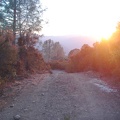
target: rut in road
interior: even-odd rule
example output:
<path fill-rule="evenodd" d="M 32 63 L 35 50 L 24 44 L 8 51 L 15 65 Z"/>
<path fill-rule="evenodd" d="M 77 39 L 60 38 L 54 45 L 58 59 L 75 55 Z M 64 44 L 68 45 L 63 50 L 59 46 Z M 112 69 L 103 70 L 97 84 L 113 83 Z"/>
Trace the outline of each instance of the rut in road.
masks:
<path fill-rule="evenodd" d="M 21 116 L 21 120 L 119 120 L 120 118 L 120 98 L 116 90 L 109 87 L 105 83 L 100 80 L 98 76 L 89 75 L 84 72 L 82 73 L 66 73 L 62 71 L 53 71 L 53 74 L 44 74 L 44 77 L 41 81 L 40 76 L 42 75 L 37 75 L 32 81 L 23 88 L 21 92 L 15 99 L 11 104 L 15 104 L 14 105 L 13 107 L 8 106 L 0 112 L 0 120 L 13 120 L 13 116 L 17 115 L 17 114 Z"/>

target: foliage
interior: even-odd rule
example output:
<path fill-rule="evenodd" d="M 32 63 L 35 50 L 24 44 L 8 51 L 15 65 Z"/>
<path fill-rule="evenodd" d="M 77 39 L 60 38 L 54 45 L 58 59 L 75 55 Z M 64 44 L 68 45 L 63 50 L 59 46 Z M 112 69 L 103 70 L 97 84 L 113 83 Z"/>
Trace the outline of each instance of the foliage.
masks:
<path fill-rule="evenodd" d="M 69 71 L 74 72 L 74 71 L 79 72 L 85 70 L 90 69 L 91 65 L 90 67 L 91 61 L 91 54 L 93 50 L 89 45 L 85 44 L 84 44 L 81 49 L 82 50 L 78 50 L 80 51 L 78 52 L 74 55 L 70 56 L 69 65 L 67 68 L 67 71 L 71 72 Z"/>
<path fill-rule="evenodd" d="M 59 42 L 55 42 L 55 44 L 53 40 L 50 39 L 45 41 L 44 42 L 42 46 L 42 51 L 44 58 L 47 62 L 50 62 L 52 60 L 60 60 L 65 58 L 63 57 L 65 57 L 63 48 L 60 44 Z"/>
<path fill-rule="evenodd" d="M 120 45 L 119 47 L 120 41 L 120 25 L 119 23 L 116 30 L 113 34 L 109 40 L 102 39 L 100 42 L 97 42 L 93 44 L 93 47 L 88 46 L 90 45 L 84 44 L 78 53 L 70 57 L 68 66 L 67 67 L 66 71 L 69 72 L 79 72 L 88 70 L 92 70 L 97 71 L 104 75 L 111 76 L 113 76 L 117 78 L 120 78 Z"/>
<path fill-rule="evenodd" d="M 22 35 L 26 35 L 28 33 L 32 33 L 36 31 L 38 32 L 39 31 L 42 29 L 42 21 L 43 23 L 42 15 L 45 10 L 46 9 L 43 9 L 41 4 L 39 0 L 1 0 L 0 7 L 1 7 L 0 12 L 0 23 L 1 29 L 6 30 L 11 29 L 15 38 L 16 34 L 21 36 Z"/>
<path fill-rule="evenodd" d="M 36 43 L 37 43 L 39 39 L 39 35 L 35 34 L 31 34 L 31 36 L 28 32 L 26 36 L 22 35 L 22 36 L 18 38 L 18 44 L 17 42 L 18 46 L 20 46 L 33 47 L 34 47 Z"/>
<path fill-rule="evenodd" d="M 33 47 L 29 46 L 31 47 L 27 47 L 24 46 L 20 47 L 19 51 L 18 55 L 19 53 L 19 61 L 17 63 L 17 74 L 23 74 L 28 72 L 31 73 L 39 72 L 48 70 L 50 69 L 48 65 L 44 62 L 43 58 L 39 51 Z"/>
<path fill-rule="evenodd" d="M 59 60 L 64 58 L 65 56 L 64 50 L 60 43 L 59 42 L 55 42 L 52 49 L 53 49 L 52 58 L 54 60 Z"/>
<path fill-rule="evenodd" d="M 0 36 L 0 76 L 3 78 L 8 77 L 6 78 L 14 77 L 15 71 L 16 73 L 16 69 L 15 66 L 16 68 L 17 56 L 17 48 L 11 44 L 11 40 L 10 42 L 11 38 L 10 33 L 5 34 L 6 37 L 2 36 L 4 35 Z"/>
<path fill-rule="evenodd" d="M 3 89 L 4 84 L 7 82 L 12 80 L 13 82 L 13 79 L 20 75 L 24 75 L 23 76 L 33 73 L 39 73 L 43 72 L 48 71 L 50 70 L 50 66 L 44 62 L 42 55 L 38 50 L 33 47 L 33 43 L 32 45 L 31 42 L 28 44 L 29 43 L 21 44 L 21 42 L 19 46 L 14 46 L 12 43 L 14 38 L 12 33 L 10 32 L 12 31 L 3 31 L 3 29 L 0 33 L 0 95 L 2 95 Z M 19 38 L 22 40 L 20 41 L 25 41 L 21 39 L 23 38 Z M 28 40 L 31 41 L 31 40 L 32 39 Z"/>
<path fill-rule="evenodd" d="M 47 70 L 51 69 L 50 68 L 50 66 L 45 63 L 42 57 L 42 54 L 35 49 L 34 46 L 37 41 L 39 38 L 39 36 L 33 33 L 38 32 L 42 29 L 43 18 L 42 20 L 42 15 L 45 10 L 46 9 L 43 9 L 41 4 L 39 0 L 0 0 L 0 90 L 1 88 L 1 84 L 2 84 L 6 81 L 11 80 L 18 75 L 23 75 L 29 73 L 39 72 Z M 16 41 L 16 45 L 15 47 L 15 43 Z"/>
<path fill-rule="evenodd" d="M 50 39 L 45 41 L 44 42 L 42 46 L 42 51 L 44 58 L 47 62 L 51 60 L 53 51 L 53 49 L 52 49 L 54 44 L 53 40 Z"/>
<path fill-rule="evenodd" d="M 50 62 L 49 63 L 51 67 L 51 69 L 64 70 L 65 70 L 68 65 L 68 61 L 64 60 L 53 60 Z"/>
<path fill-rule="evenodd" d="M 81 50 L 77 49 L 74 49 L 70 51 L 68 55 L 68 59 L 69 58 L 73 56 L 79 52 Z"/>

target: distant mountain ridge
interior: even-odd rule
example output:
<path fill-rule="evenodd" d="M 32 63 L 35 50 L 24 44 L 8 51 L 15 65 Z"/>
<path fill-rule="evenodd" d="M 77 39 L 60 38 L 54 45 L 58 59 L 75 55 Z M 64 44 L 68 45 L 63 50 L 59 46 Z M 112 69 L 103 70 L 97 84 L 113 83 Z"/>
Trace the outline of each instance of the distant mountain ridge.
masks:
<path fill-rule="evenodd" d="M 79 49 L 84 45 L 82 44 L 87 44 L 91 46 L 93 45 L 93 42 L 94 44 L 97 40 L 94 39 L 89 37 L 81 36 L 44 36 L 40 39 L 43 41 L 50 39 L 54 41 L 55 42 L 60 42 L 60 43 L 64 49 L 65 53 L 68 54 L 71 50 L 76 48 Z"/>

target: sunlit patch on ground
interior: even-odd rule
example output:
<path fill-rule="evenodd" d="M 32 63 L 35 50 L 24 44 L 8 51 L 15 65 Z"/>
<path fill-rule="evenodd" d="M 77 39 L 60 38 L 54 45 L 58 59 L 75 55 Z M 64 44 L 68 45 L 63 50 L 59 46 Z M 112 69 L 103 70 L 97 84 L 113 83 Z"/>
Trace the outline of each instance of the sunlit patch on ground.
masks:
<path fill-rule="evenodd" d="M 117 89 L 109 88 L 111 87 L 106 84 L 108 83 L 104 83 L 106 82 L 99 80 L 101 79 L 92 79 L 94 80 L 90 81 L 91 83 L 98 87 L 103 91 L 110 93 L 111 92 L 117 92 Z"/>

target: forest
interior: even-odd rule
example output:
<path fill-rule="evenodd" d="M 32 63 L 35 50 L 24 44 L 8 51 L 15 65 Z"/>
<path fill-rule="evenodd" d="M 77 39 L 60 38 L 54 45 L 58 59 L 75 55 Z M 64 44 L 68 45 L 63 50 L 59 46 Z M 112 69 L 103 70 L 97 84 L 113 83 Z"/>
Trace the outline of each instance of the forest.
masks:
<path fill-rule="evenodd" d="M 67 72 L 73 72 L 71 73 L 77 72 L 90 71 L 90 70 L 98 72 L 105 76 L 110 76 L 115 78 L 115 82 L 119 83 L 120 75 L 120 45 L 119 47 L 120 41 L 120 23 L 117 24 L 116 30 L 111 36 L 108 40 L 103 39 L 99 42 L 94 43 L 92 47 L 85 43 L 80 49 L 75 50 L 75 54 L 73 49 L 66 58 L 63 48 L 59 42 L 55 42 L 51 39 L 47 40 L 42 43 L 39 40 L 41 36 L 37 34 L 42 28 L 42 24 L 47 22 L 43 20 L 42 16 L 46 9 L 42 8 L 41 4 L 39 0 L 1 0 L 0 5 L 0 88 L 2 92 L 2 88 L 6 82 L 12 82 L 20 76 L 28 77 L 30 73 L 31 74 L 36 73 L 43 73 L 52 69 L 57 69 L 64 70 Z M 35 44 L 40 44 L 37 48 Z"/>

